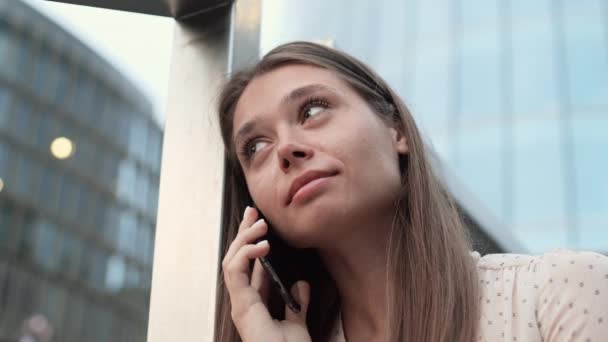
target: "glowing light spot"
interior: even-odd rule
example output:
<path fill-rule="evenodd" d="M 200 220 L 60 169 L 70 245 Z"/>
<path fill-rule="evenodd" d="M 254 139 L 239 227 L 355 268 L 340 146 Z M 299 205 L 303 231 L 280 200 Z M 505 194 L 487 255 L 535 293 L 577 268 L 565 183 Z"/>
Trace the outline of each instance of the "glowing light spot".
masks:
<path fill-rule="evenodd" d="M 74 145 L 71 140 L 65 137 L 58 137 L 53 140 L 50 147 L 51 153 L 58 159 L 67 159 L 73 154 L 74 150 Z"/>

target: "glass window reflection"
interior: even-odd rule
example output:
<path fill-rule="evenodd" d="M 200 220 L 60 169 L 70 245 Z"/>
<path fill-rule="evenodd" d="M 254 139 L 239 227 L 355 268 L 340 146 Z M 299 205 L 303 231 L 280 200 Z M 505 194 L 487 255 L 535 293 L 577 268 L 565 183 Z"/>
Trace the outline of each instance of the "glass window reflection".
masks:
<path fill-rule="evenodd" d="M 13 229 L 12 231 L 14 213 L 15 211 L 14 206 L 7 202 L 0 200 L 0 246 L 3 246 L 5 248 L 9 248 L 13 247 Z"/>
<path fill-rule="evenodd" d="M 578 190 L 576 194 L 578 214 L 578 222 L 580 230 L 580 245 L 599 250 L 606 249 L 606 243 L 608 239 L 608 195 L 608 182 L 605 177 L 608 173 L 608 139 L 608 119 L 602 114 L 579 113 L 573 119 L 574 154 L 575 162 L 575 183 Z"/>
<path fill-rule="evenodd" d="M 544 115 L 555 111 L 559 102 L 557 94 L 556 59 L 553 43 L 553 29 L 550 8 L 551 0 L 540 0 L 531 2 L 524 0 L 511 1 L 512 15 L 512 44 L 511 49 L 513 69 L 513 109 L 516 116 Z"/>
<path fill-rule="evenodd" d="M 76 277 L 80 266 L 81 254 L 83 251 L 83 242 L 71 231 L 64 228 L 59 232 L 59 239 L 61 240 L 60 249 L 58 256 L 58 262 L 61 267 L 61 271 L 67 276 L 71 278 Z"/>
<path fill-rule="evenodd" d="M 119 163 L 118 178 L 117 191 L 119 196 L 127 200 L 132 203 L 133 202 L 134 186 L 136 178 L 136 170 L 135 165 L 133 161 L 129 159 L 124 159 Z"/>
<path fill-rule="evenodd" d="M 565 36 L 563 37 L 565 41 L 567 69 L 567 84 L 573 106 L 581 109 L 591 107 L 608 105 L 608 38 L 606 34 L 606 12 L 604 0 L 573 1 L 560 2 L 563 6 L 561 12 L 564 17 L 563 25 Z"/>
<path fill-rule="evenodd" d="M 514 211 L 513 222 L 515 231 L 523 242 L 533 251 L 544 251 L 550 248 L 567 247 L 567 211 L 565 205 L 565 191 L 564 170 L 562 166 L 562 151 L 561 138 L 557 120 L 531 118 L 526 120 L 519 120 L 514 128 Z"/>
<path fill-rule="evenodd" d="M 130 256 L 134 256 L 134 250 L 136 238 L 137 220 L 135 214 L 131 211 L 126 209 L 122 211 L 120 218 L 120 222 L 118 232 L 118 245 L 121 251 L 125 253 Z"/>
<path fill-rule="evenodd" d="M 34 225 L 34 234 L 33 253 L 35 262 L 41 265 L 46 269 L 50 271 L 56 271 L 59 264 L 58 263 L 59 259 L 57 253 L 58 249 L 57 228 L 52 224 L 43 220 L 39 220 Z"/>
<path fill-rule="evenodd" d="M 458 138 L 461 151 L 455 169 L 456 174 L 461 182 L 483 203 L 487 205 L 486 211 L 492 216 L 505 221 L 504 194 L 503 181 L 505 177 L 503 163 L 503 133 L 502 126 L 494 124 L 485 126 L 481 125 L 463 130 Z"/>
<path fill-rule="evenodd" d="M 0 130 L 5 129 L 4 127 L 8 125 L 9 113 L 13 99 L 13 95 L 10 89 L 4 87 L 4 86 L 0 85 Z"/>

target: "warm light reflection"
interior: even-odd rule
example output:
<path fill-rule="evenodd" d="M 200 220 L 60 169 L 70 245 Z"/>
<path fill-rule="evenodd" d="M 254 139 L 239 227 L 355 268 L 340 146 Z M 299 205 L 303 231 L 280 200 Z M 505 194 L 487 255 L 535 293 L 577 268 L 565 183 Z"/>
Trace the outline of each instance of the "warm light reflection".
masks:
<path fill-rule="evenodd" d="M 69 158 L 73 154 L 74 150 L 74 146 L 71 140 L 65 137 L 58 137 L 53 140 L 50 147 L 51 153 L 58 159 L 64 159 Z"/>
<path fill-rule="evenodd" d="M 4 186 L 4 183 L 1 177 L 0 180 L 0 192 L 2 191 Z"/>
<path fill-rule="evenodd" d="M 320 44 L 328 47 L 333 48 L 335 47 L 334 40 L 330 38 L 326 38 L 324 39 L 313 39 L 312 42 Z"/>

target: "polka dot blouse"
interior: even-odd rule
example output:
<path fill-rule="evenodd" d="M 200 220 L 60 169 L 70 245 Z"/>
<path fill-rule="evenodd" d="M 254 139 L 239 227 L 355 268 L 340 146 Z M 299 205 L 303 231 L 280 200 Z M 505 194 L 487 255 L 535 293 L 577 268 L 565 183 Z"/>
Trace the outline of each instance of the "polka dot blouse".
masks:
<path fill-rule="evenodd" d="M 541 255 L 501 254 L 491 254 L 481 257 L 478 252 L 471 252 L 472 257 L 477 261 L 481 290 L 481 317 L 478 341 L 564 342 L 568 341 L 581 342 L 593 342 L 608 341 L 608 257 L 592 252 L 557 249 Z M 345 342 L 340 317 L 331 342 Z"/>

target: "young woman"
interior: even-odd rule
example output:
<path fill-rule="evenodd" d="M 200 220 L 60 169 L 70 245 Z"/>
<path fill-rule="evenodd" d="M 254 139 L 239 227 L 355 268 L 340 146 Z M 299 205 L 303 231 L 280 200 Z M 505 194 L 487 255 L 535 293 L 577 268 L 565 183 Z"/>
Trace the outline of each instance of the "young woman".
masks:
<path fill-rule="evenodd" d="M 227 184 L 225 205 L 229 214 L 224 224 L 222 270 L 217 309 L 216 341 L 433 341 L 467 342 L 472 341 L 600 341 L 608 336 L 608 258 L 595 253 L 558 250 L 539 256 L 499 254 L 482 257 L 471 251 L 471 244 L 454 205 L 437 175 L 433 171 L 413 117 L 397 94 L 371 69 L 347 54 L 316 44 L 296 41 L 273 49 L 254 67 L 231 76 L 219 98 L 220 125 L 226 149 Z M 258 259 L 271 253 L 273 265 L 300 305 L 300 312 L 287 308 Z"/>

